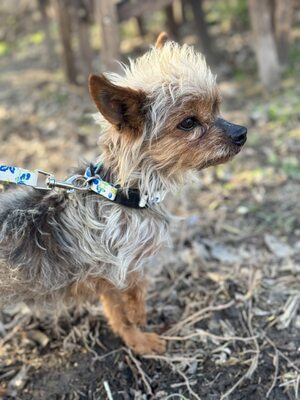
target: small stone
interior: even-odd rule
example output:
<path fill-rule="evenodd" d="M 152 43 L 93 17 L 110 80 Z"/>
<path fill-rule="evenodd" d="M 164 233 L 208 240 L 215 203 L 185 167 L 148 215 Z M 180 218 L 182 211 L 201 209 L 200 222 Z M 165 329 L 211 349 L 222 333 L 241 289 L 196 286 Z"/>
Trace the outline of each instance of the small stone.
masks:
<path fill-rule="evenodd" d="M 193 242 L 192 246 L 194 251 L 195 251 L 196 255 L 200 258 L 204 258 L 205 260 L 209 260 L 210 258 L 209 252 L 208 251 L 206 247 L 203 243 Z"/>
<path fill-rule="evenodd" d="M 6 334 L 6 330 L 3 323 L 2 323 L 0 319 L 0 336 L 4 336 Z"/>
<path fill-rule="evenodd" d="M 13 304 L 5 307 L 3 311 L 6 315 L 13 316 L 14 316 L 17 314 L 25 315 L 30 313 L 30 310 L 28 306 L 24 303 L 16 303 L 18 304 Z"/>
<path fill-rule="evenodd" d="M 294 248 L 296 252 L 300 252 L 300 241 L 298 241 L 294 244 Z"/>
<path fill-rule="evenodd" d="M 157 392 L 153 398 L 154 399 L 166 399 L 168 394 L 166 391 L 160 391 L 158 392 Z"/>
<path fill-rule="evenodd" d="M 190 365 L 187 371 L 188 374 L 192 375 L 196 373 L 198 365 L 198 361 L 193 361 Z"/>
<path fill-rule="evenodd" d="M 238 255 L 235 254 L 232 249 L 221 244 L 215 244 L 211 249 L 211 256 L 217 260 L 223 263 L 228 264 L 232 264 L 236 263 L 239 259 Z"/>
<path fill-rule="evenodd" d="M 15 397 L 16 397 L 17 393 L 25 386 L 27 379 L 28 366 L 24 365 L 23 365 L 20 370 L 14 378 L 9 382 L 7 391 L 10 396 Z"/>
<path fill-rule="evenodd" d="M 248 213 L 249 212 L 249 208 L 245 206 L 239 206 L 237 210 L 237 213 L 241 215 L 244 215 Z"/>
<path fill-rule="evenodd" d="M 294 252 L 292 248 L 287 244 L 286 244 L 274 236 L 269 234 L 266 234 L 264 238 L 265 242 L 266 245 L 269 250 L 270 251 L 279 258 L 283 258 L 291 256 Z"/>
<path fill-rule="evenodd" d="M 48 342 L 49 344 L 49 339 L 45 334 L 38 330 L 32 330 L 27 333 L 28 338 L 32 340 L 37 343 L 43 347 L 47 346 Z"/>
<path fill-rule="evenodd" d="M 199 215 L 195 214 L 193 215 L 191 215 L 186 218 L 186 221 L 187 225 L 191 227 L 196 225 L 199 224 L 200 219 Z"/>
<path fill-rule="evenodd" d="M 297 316 L 295 319 L 295 323 L 293 324 L 295 324 L 295 328 L 300 330 L 300 316 Z"/>

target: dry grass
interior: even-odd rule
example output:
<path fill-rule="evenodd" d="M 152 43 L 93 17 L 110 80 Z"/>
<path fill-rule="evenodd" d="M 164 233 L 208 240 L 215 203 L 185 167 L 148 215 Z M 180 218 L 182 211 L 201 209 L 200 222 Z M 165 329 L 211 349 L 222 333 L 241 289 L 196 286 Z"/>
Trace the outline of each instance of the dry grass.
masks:
<path fill-rule="evenodd" d="M 172 250 L 166 250 L 150 266 L 151 283 L 149 297 L 149 328 L 161 333 L 169 342 L 166 355 L 137 357 L 109 332 L 98 305 L 72 311 L 55 322 L 51 317 L 35 313 L 23 305 L 6 308 L 0 315 L 0 398 L 45 399 L 183 399 L 236 400 L 243 399 L 299 399 L 300 373 L 299 341 L 300 245 L 299 179 L 295 161 L 300 159 L 299 113 L 292 113 L 284 129 L 281 120 L 268 119 L 268 108 L 276 104 L 282 109 L 294 97 L 299 98 L 299 87 L 292 81 L 286 92 L 265 100 L 247 93 L 247 83 L 236 91 L 236 84 L 223 81 L 224 100 L 227 111 L 225 116 L 249 126 L 254 104 L 261 112 L 251 127 L 249 141 L 243 152 L 229 165 L 203 172 L 201 185 L 188 186 L 182 194 L 168 199 L 169 208 L 184 219 L 174 231 L 174 244 Z M 0 162 L 52 171 L 63 178 L 83 154 L 88 161 L 96 158 L 97 128 L 83 115 L 93 110 L 85 93 L 62 84 L 59 78 L 39 67 L 39 55 L 32 52 L 32 65 L 20 65 L 24 73 L 15 73 L 9 59 L 2 60 L 0 80 L 2 98 L 0 134 Z"/>

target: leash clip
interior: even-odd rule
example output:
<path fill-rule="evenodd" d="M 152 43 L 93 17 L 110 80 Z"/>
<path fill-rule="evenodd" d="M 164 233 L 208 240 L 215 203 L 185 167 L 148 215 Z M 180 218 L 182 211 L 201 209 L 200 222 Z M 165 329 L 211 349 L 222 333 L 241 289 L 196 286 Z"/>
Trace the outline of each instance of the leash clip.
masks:
<path fill-rule="evenodd" d="M 56 181 L 54 175 L 42 170 L 37 170 L 38 174 L 42 175 L 43 178 L 41 183 L 38 177 L 38 181 L 37 186 L 35 186 L 36 189 L 45 190 L 49 191 L 56 188 L 66 189 L 68 192 L 72 192 L 76 189 L 77 190 L 86 191 L 88 187 L 79 187 L 74 185 L 70 182 L 66 181 Z"/>
<path fill-rule="evenodd" d="M 37 186 L 34 187 L 37 189 L 50 191 L 53 188 L 48 184 L 49 180 L 54 180 L 55 183 L 55 180 L 53 175 L 45 171 L 41 170 L 37 170 L 38 175 Z"/>

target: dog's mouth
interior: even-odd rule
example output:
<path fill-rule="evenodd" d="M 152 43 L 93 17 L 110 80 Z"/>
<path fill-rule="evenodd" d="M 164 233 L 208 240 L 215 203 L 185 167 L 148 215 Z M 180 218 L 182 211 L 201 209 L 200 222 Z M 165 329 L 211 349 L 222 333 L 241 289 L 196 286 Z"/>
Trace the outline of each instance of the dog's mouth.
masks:
<path fill-rule="evenodd" d="M 247 139 L 247 128 L 239 125 L 233 124 L 218 117 L 214 124 L 214 128 L 219 132 L 213 132 L 213 135 L 217 134 L 219 138 L 219 142 L 217 146 L 214 146 L 214 150 L 210 153 L 210 157 L 201 163 L 197 169 L 201 170 L 208 167 L 226 163 L 235 157 L 242 149 Z"/>

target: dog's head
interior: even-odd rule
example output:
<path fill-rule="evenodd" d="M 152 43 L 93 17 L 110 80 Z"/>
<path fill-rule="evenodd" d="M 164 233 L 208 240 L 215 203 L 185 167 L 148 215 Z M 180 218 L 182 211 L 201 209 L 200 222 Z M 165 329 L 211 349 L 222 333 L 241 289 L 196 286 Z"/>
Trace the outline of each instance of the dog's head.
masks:
<path fill-rule="evenodd" d="M 110 74 L 98 76 L 92 75 L 89 80 L 90 93 L 101 115 L 111 129 L 107 129 L 102 144 L 111 155 L 111 163 L 115 164 L 120 183 L 124 185 L 133 179 L 132 174 L 136 177 L 146 171 L 148 175 L 155 171 L 163 181 L 181 182 L 186 172 L 226 162 L 240 151 L 246 140 L 247 129 L 226 121 L 219 116 L 220 96 L 215 78 L 208 67 L 202 54 L 196 52 L 192 47 L 167 41 L 167 36 L 163 33 L 159 37 L 154 47 L 144 55 L 124 67 L 125 76 Z M 113 155 L 119 159 L 113 160 Z"/>

